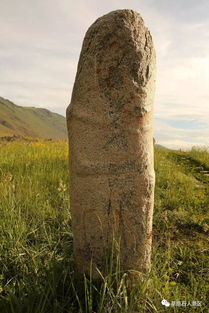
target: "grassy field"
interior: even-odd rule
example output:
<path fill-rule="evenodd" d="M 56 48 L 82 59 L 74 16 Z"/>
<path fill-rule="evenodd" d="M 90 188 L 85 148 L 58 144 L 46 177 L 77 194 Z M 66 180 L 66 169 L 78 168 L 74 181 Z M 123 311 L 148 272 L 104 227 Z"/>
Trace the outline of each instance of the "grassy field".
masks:
<path fill-rule="evenodd" d="M 72 255 L 72 240 L 70 210 L 69 211 L 67 145 L 63 142 L 5 143 L 1 142 L 0 147 L 0 283 L 0 313 L 111 313 L 184 312 L 209 312 L 209 175 L 209 154 L 207 150 L 193 149 L 187 152 L 169 150 L 156 147 L 155 152 L 156 187 L 154 221 L 152 263 L 152 268 L 150 273 L 143 282 L 137 284 L 131 291 L 127 289 L 127 274 L 110 272 L 103 280 L 100 286 L 85 278 L 82 286 L 77 284 L 74 274 L 74 263 Z M 171 304 L 168 309 L 160 303 L 162 299 L 168 300 Z"/>

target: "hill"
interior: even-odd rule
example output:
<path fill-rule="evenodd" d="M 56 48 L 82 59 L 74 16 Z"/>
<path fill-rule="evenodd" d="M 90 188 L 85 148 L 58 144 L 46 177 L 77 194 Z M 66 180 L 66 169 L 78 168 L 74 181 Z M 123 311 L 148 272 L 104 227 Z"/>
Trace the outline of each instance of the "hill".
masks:
<path fill-rule="evenodd" d="M 29 107 L 25 107 L 19 106 L 6 99 L 0 97 L 0 137 L 11 136 L 29 137 L 45 139 L 62 140 L 67 139 L 66 122 L 65 117 L 58 114 L 42 108 Z"/>

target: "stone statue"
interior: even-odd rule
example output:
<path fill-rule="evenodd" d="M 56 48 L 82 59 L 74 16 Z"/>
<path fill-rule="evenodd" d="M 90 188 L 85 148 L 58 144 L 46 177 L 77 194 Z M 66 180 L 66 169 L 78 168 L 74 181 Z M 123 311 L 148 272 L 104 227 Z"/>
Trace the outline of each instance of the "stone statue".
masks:
<path fill-rule="evenodd" d="M 93 276 L 97 278 L 97 268 L 103 269 L 108 251 L 114 242 L 120 254 L 120 267 L 124 270 L 138 270 L 144 272 L 149 271 L 150 265 L 155 175 L 153 165 L 153 134 L 152 127 L 153 101 L 155 86 L 155 53 L 151 36 L 140 15 L 132 10 L 117 10 L 103 16 L 95 21 L 88 30 L 84 39 L 79 61 L 70 105 L 67 110 L 67 119 L 69 142 L 70 192 L 70 203 L 72 218 L 72 227 L 74 238 L 74 250 L 78 272 L 83 273 L 89 273 L 91 263 L 93 267 Z"/>

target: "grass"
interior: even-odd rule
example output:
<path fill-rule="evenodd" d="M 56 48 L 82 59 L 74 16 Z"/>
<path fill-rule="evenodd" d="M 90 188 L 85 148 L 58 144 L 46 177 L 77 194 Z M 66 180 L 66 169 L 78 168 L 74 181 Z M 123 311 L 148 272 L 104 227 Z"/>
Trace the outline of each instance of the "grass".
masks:
<path fill-rule="evenodd" d="M 150 274 L 130 290 L 128 286 L 128 275 L 118 270 L 114 272 L 110 266 L 107 276 L 101 276 L 100 283 L 93 281 L 91 277 L 84 277 L 82 281 L 78 281 L 74 272 L 74 262 L 72 252 L 72 239 L 70 209 L 69 209 L 67 146 L 66 142 L 15 142 L 11 143 L 1 142 L 0 147 L 0 298 L 0 313 L 101 313 L 170 312 L 208 312 L 209 294 L 209 248 L 208 244 L 209 224 L 209 177 L 205 175 L 209 165 L 209 154 L 207 150 L 194 149 L 186 152 L 155 148 L 156 187 L 153 237 L 152 268 Z M 171 301 L 201 301 L 202 306 L 172 306 L 165 308 L 161 303 L 162 298 Z"/>

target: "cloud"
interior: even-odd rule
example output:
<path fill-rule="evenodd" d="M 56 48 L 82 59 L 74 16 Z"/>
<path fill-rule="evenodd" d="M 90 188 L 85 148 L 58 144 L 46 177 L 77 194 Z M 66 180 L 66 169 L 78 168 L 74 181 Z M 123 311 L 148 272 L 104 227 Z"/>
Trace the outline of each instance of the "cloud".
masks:
<path fill-rule="evenodd" d="M 112 10 L 126 8 L 133 9 L 141 13 L 153 36 L 157 55 L 157 64 L 158 70 L 155 103 L 155 135 L 159 143 L 177 147 L 191 145 L 191 140 L 195 143 L 207 143 L 209 123 L 209 91 L 208 87 L 209 72 L 205 69 L 209 68 L 209 18 L 209 2 L 205 0 L 198 1 L 194 0 L 175 1 L 159 0 L 129 0 L 108 0 L 98 5 L 98 1 L 94 0 L 84 1 L 79 0 L 75 1 L 69 0 L 58 1 L 52 0 L 38 0 L 33 2 L 25 0 L 19 1 L 0 0 L 0 68 L 1 72 L 0 83 L 0 96 L 8 98 L 20 105 L 45 107 L 63 114 L 70 100 L 75 75 L 83 38 L 88 27 L 100 16 Z"/>
<path fill-rule="evenodd" d="M 172 139 L 171 138 L 168 140 L 161 140 L 160 144 L 165 147 L 176 150 L 177 149 L 189 150 L 194 147 L 199 147 L 208 148 L 209 146 L 209 144 L 202 144 L 198 141 L 189 142 L 187 141 L 175 139 L 176 138 Z"/>
<path fill-rule="evenodd" d="M 156 142 L 169 148 L 175 149 L 178 148 L 189 148 L 199 145 L 209 147 L 209 127 L 204 124 L 199 125 L 195 128 L 191 127 L 188 128 L 185 126 L 185 120 L 182 119 L 182 124 L 177 127 L 170 122 L 166 119 L 156 119 L 154 124 L 155 128 L 155 136 Z M 193 120 L 186 120 L 186 122 L 192 124 Z M 195 119 L 195 123 L 199 123 L 199 119 Z M 178 117 L 172 121 L 179 121 Z M 187 116 L 183 117 L 186 118 Z"/>

